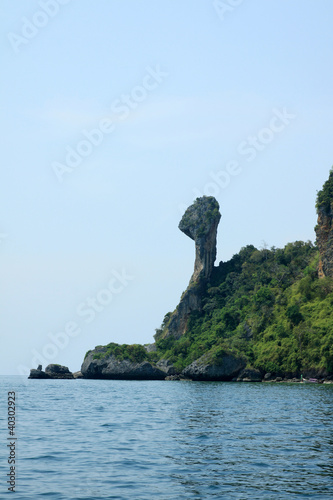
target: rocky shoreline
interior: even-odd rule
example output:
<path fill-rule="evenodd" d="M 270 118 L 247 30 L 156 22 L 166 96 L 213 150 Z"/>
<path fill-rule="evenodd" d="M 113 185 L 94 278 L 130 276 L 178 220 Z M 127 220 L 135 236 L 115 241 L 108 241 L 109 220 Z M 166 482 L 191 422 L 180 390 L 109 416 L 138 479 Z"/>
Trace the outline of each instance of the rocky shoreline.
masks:
<path fill-rule="evenodd" d="M 81 367 L 81 371 L 73 374 L 67 367 L 50 363 L 43 372 L 41 366 L 31 370 L 29 379 L 69 379 L 82 378 L 89 379 L 207 381 L 298 383 L 333 383 L 332 361 L 319 364 L 311 370 L 309 361 L 296 364 L 284 365 L 273 363 L 259 364 L 257 360 L 231 344 L 219 342 L 221 337 L 229 331 L 226 323 L 240 320 L 234 318 L 232 310 L 228 311 L 222 323 L 221 332 L 211 340 L 206 338 L 200 343 L 201 327 L 182 344 L 180 339 L 188 333 L 190 318 L 196 314 L 203 314 L 206 308 L 218 308 L 219 301 L 223 299 L 226 292 L 210 284 L 213 273 L 217 250 L 217 230 L 221 217 L 217 200 L 213 197 L 204 196 L 197 199 L 185 212 L 179 224 L 179 229 L 195 242 L 195 257 L 194 270 L 187 288 L 183 294 L 176 309 L 166 315 L 160 329 L 156 329 L 155 342 L 144 346 L 136 344 L 131 345 L 111 343 L 105 346 L 98 346 L 87 352 Z M 331 198 L 333 187 L 333 170 L 329 180 L 317 197 L 318 223 L 316 230 L 320 257 L 319 268 L 319 278 L 333 278 L 333 204 Z M 284 318 L 287 330 L 297 327 L 302 322 L 306 323 L 297 303 L 287 309 Z M 254 303 L 255 308 L 272 307 L 272 290 L 261 284 Z M 246 322 L 238 325 L 241 342 L 252 340 L 253 332 Z M 307 266 L 307 274 L 300 283 L 310 289 L 311 274 Z M 186 357 L 188 345 L 192 341 L 197 343 L 191 354 Z M 333 282 L 328 281 L 324 291 L 333 290 Z M 331 356 L 328 346 L 324 346 L 327 359 Z M 252 363 L 262 368 L 260 370 L 248 365 Z M 177 341 L 180 349 L 171 349 Z M 207 299 L 206 287 L 212 291 Z M 266 370 L 275 370 L 275 373 L 266 373 Z M 276 348 L 281 346 L 281 341 L 276 344 Z M 224 280 L 229 274 L 221 275 Z M 264 296 L 259 294 L 262 289 Z"/>
<path fill-rule="evenodd" d="M 78 372 L 71 373 L 68 367 L 57 364 L 49 364 L 45 369 L 45 371 L 42 370 L 42 365 L 39 365 L 37 369 L 31 369 L 30 372 L 29 379 L 66 379 L 71 380 L 69 379 L 83 378 L 82 373 Z"/>
<path fill-rule="evenodd" d="M 128 360 L 118 360 L 114 355 L 100 359 L 94 358 L 97 351 L 93 350 L 88 354 L 82 365 L 81 370 L 73 373 L 65 366 L 54 364 L 48 365 L 44 372 L 40 364 L 37 369 L 31 369 L 29 379 L 65 379 L 69 380 L 80 379 L 139 380 L 193 381 L 210 381 L 256 383 L 300 383 L 333 384 L 333 376 L 325 376 L 318 374 L 317 376 L 293 377 L 287 376 L 283 377 L 268 373 L 263 375 L 257 370 L 253 368 L 244 368 L 243 361 L 226 355 L 220 364 L 206 364 L 202 361 L 198 360 L 187 367 L 181 373 L 177 373 L 170 360 L 160 360 L 155 366 L 147 361 L 140 363 L 132 362 Z M 99 348 L 97 354 L 101 354 L 103 348 Z"/>

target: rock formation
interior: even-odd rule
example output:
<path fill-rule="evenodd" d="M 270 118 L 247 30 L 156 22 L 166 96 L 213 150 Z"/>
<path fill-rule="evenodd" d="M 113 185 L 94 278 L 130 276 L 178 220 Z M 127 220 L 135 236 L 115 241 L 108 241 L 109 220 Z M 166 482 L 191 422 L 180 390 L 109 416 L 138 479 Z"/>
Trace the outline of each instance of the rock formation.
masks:
<path fill-rule="evenodd" d="M 36 369 L 31 369 L 30 372 L 29 379 L 48 379 L 52 378 L 41 369 L 40 368 L 40 364 L 39 367 Z"/>
<path fill-rule="evenodd" d="M 194 270 L 187 289 L 184 293 L 177 308 L 171 317 L 166 329 L 162 332 L 162 337 L 167 337 L 171 335 L 177 338 L 181 337 L 186 331 L 188 319 L 191 312 L 201 310 L 202 306 L 202 288 L 206 283 L 211 275 L 216 257 L 217 228 L 221 217 L 219 210 L 219 205 L 214 197 L 203 196 L 195 201 L 185 212 L 179 224 L 179 229 L 195 241 L 195 259 Z"/>
<path fill-rule="evenodd" d="M 318 222 L 316 228 L 316 232 L 317 244 L 320 254 L 320 258 L 318 270 L 318 275 L 320 279 L 326 276 L 333 277 L 333 244 L 332 223 L 332 219 L 333 215 L 331 211 L 328 215 L 323 209 L 318 211 Z"/>
<path fill-rule="evenodd" d="M 42 367 L 40 364 L 37 369 L 31 369 L 29 379 L 74 379 L 73 374 L 69 371 L 68 367 L 63 366 L 55 364 L 51 364 L 46 367 L 45 371 L 42 371 Z"/>
<path fill-rule="evenodd" d="M 72 372 L 69 371 L 68 367 L 55 364 L 51 364 L 46 367 L 45 372 L 47 374 L 52 378 L 63 379 L 72 379 L 74 378 Z"/>
<path fill-rule="evenodd" d="M 196 250 L 194 271 L 189 284 L 194 283 L 199 279 L 208 279 L 211 275 L 216 257 L 217 228 L 221 217 L 219 210 L 219 205 L 214 197 L 203 196 L 195 201 L 185 212 L 178 226 L 181 231 L 195 241 L 195 252 Z"/>
<path fill-rule="evenodd" d="M 316 240 L 320 255 L 320 258 L 318 272 L 319 278 L 328 277 L 333 277 L 333 170 L 331 170 L 329 178 L 325 183 L 321 191 L 318 192 L 317 199 L 317 210 L 318 218 L 317 225 L 315 228 L 316 236 Z"/>
<path fill-rule="evenodd" d="M 164 380 L 166 376 L 166 372 L 154 366 L 147 361 L 137 362 L 130 361 L 129 359 L 118 359 L 113 354 L 109 355 L 107 353 L 107 347 L 100 346 L 88 352 L 81 367 L 81 372 L 84 378 L 103 379 L 114 379 L 133 380 L 137 379 L 144 380 Z"/>
<path fill-rule="evenodd" d="M 226 353 L 220 360 L 212 360 L 209 352 L 192 363 L 183 370 L 182 374 L 186 377 L 188 377 L 193 380 L 218 381 L 230 381 L 239 375 L 246 366 L 246 361 L 241 358 L 237 358 Z"/>

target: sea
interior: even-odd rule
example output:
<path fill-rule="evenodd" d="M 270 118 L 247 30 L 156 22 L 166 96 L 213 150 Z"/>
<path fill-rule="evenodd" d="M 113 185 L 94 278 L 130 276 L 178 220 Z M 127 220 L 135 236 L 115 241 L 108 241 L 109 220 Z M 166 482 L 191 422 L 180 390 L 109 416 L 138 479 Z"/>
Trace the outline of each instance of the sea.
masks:
<path fill-rule="evenodd" d="M 166 381 L 74 380 L 27 380 L 14 376 L 1 376 L 0 381 L 0 417 L 1 422 L 0 449 L 0 499 L 13 498 L 17 500 L 94 500 L 105 499 L 134 500 L 222 499 L 231 500 L 268 500 L 333 499 L 333 385 L 309 384 Z"/>

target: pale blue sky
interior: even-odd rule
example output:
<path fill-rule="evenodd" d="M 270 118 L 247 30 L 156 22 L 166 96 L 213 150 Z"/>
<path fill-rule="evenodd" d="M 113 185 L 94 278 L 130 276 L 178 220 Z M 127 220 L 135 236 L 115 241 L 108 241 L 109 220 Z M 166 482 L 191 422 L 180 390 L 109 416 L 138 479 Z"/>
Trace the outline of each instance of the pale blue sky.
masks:
<path fill-rule="evenodd" d="M 2 120 L 2 165 L 0 235 L 1 297 L 1 373 L 16 374 L 34 366 L 36 351 L 48 362 L 62 363 L 77 371 L 87 350 L 107 342 L 150 343 L 166 312 L 175 308 L 194 268 L 194 243 L 177 229 L 183 211 L 199 194 L 215 194 L 222 214 L 218 237 L 218 260 L 227 260 L 245 244 L 281 247 L 292 240 L 314 240 L 315 198 L 332 165 L 333 35 L 333 3 L 329 0 L 245 0 L 241 2 L 220 1 L 218 9 L 211 0 L 74 0 L 2 1 L 0 7 L 2 69 L 1 90 Z M 112 123 L 113 130 L 95 137 L 96 146 L 81 142 L 102 123 Z M 72 171 L 66 160 L 66 153 L 77 149 L 89 152 Z M 68 322 L 77 324 L 76 335 L 58 335 L 58 348 L 50 335 L 63 332 Z M 57 177 L 54 170 L 55 161 L 68 170 Z M 133 277 L 116 280 L 114 272 Z"/>

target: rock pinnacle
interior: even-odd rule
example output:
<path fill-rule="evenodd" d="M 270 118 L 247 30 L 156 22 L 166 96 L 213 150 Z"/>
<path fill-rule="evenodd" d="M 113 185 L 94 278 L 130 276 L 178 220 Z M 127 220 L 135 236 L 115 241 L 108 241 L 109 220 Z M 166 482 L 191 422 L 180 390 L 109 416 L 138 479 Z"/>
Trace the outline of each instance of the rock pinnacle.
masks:
<path fill-rule="evenodd" d="M 217 228 L 221 217 L 219 210 L 219 205 L 214 197 L 203 196 L 195 201 L 185 212 L 178 226 L 181 231 L 195 241 L 195 250 L 196 252 L 194 270 L 190 283 L 196 282 L 200 275 L 200 278 L 208 279 L 211 275 L 216 257 Z"/>

